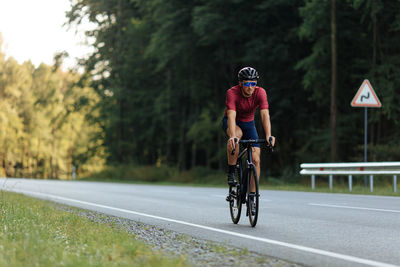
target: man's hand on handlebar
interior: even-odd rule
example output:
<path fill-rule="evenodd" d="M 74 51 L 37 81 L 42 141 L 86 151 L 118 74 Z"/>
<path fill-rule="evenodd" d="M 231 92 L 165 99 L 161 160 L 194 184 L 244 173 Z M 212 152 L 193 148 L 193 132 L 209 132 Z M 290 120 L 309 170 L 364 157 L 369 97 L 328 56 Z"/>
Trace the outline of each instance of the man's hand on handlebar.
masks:
<path fill-rule="evenodd" d="M 228 147 L 230 151 L 231 149 L 231 151 L 235 149 L 236 147 L 236 145 L 239 139 L 236 137 L 232 137 L 228 139 Z"/>
<path fill-rule="evenodd" d="M 273 136 L 269 136 L 265 139 L 268 141 L 268 144 L 267 144 L 269 148 L 273 151 L 273 149 L 275 146 L 275 137 Z"/>

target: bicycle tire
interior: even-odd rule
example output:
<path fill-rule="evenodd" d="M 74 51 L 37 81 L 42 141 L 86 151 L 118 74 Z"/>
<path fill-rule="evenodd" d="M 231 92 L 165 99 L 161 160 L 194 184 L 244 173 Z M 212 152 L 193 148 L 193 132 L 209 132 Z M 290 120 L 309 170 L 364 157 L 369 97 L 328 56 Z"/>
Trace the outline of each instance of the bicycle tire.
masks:
<path fill-rule="evenodd" d="M 230 200 L 229 201 L 229 205 L 231 217 L 233 223 L 236 224 L 239 222 L 241 214 L 242 206 L 240 185 L 241 177 L 241 172 L 242 172 L 240 164 L 239 163 L 239 167 L 237 167 L 235 172 L 236 180 L 239 183 L 235 186 L 229 186 L 229 196 Z"/>
<path fill-rule="evenodd" d="M 257 223 L 259 210 L 259 190 L 258 185 L 257 172 L 254 165 L 251 165 L 249 171 L 248 170 L 247 182 L 248 180 L 247 187 L 247 203 L 246 201 L 247 207 L 247 212 L 251 226 L 255 227 Z M 254 198 L 255 209 L 255 213 L 253 215 L 251 211 L 250 196 L 250 188 L 251 180 L 254 180 L 255 187 L 255 191 L 253 196 Z"/>

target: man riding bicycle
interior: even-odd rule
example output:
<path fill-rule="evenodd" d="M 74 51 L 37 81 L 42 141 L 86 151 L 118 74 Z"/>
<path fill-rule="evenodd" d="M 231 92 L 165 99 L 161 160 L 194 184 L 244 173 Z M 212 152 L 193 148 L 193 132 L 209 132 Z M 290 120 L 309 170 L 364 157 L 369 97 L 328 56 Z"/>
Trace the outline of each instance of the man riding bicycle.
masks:
<path fill-rule="evenodd" d="M 231 153 L 240 139 L 259 139 L 255 125 L 254 118 L 255 109 L 259 108 L 262 123 L 265 133 L 266 140 L 272 137 L 272 142 L 267 144 L 270 146 L 275 146 L 275 138 L 271 134 L 271 127 L 269 111 L 269 107 L 267 99 L 266 91 L 261 87 L 256 86 L 259 76 L 257 71 L 251 67 L 244 67 L 238 73 L 238 78 L 239 84 L 229 89 L 226 94 L 226 108 L 224 117 L 222 121 L 222 126 L 224 131 L 229 137 L 227 144 L 228 168 L 228 184 L 234 186 L 237 182 L 235 179 L 235 168 L 238 155 L 240 149 L 236 149 L 233 155 Z M 255 164 L 259 180 L 260 174 L 260 144 L 252 144 L 253 163 Z M 251 192 L 255 191 L 253 183 L 250 188 Z"/>

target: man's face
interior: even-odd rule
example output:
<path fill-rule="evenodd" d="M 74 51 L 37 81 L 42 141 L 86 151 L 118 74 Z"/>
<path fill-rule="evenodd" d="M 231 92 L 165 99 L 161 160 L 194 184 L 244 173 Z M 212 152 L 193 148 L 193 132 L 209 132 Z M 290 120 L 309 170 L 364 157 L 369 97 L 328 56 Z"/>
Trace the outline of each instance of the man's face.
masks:
<path fill-rule="evenodd" d="M 257 81 L 255 80 L 245 80 L 240 82 L 241 88 L 242 93 L 244 97 L 251 97 L 254 92 Z"/>

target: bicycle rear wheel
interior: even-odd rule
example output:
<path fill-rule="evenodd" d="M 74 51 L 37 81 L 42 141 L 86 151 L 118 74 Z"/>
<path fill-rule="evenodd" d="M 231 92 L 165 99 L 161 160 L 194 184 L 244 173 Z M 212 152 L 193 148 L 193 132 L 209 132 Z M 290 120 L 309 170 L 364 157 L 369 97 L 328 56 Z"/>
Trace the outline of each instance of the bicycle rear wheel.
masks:
<path fill-rule="evenodd" d="M 239 183 L 235 186 L 229 186 L 229 203 L 231 218 L 234 224 L 238 223 L 240 219 L 242 206 L 241 195 L 240 183 L 241 175 L 241 169 L 237 168 L 235 173 L 236 179 L 236 181 Z"/>
<path fill-rule="evenodd" d="M 247 196 L 247 211 L 249 218 L 250 223 L 252 227 L 255 227 L 257 223 L 259 208 L 259 190 L 258 185 L 257 172 L 254 166 L 252 164 L 251 166 L 248 173 Z M 251 188 L 250 186 L 252 181 L 254 182 L 255 188 L 255 192 L 251 192 Z M 252 212 L 251 205 L 254 205 L 254 213 Z"/>

